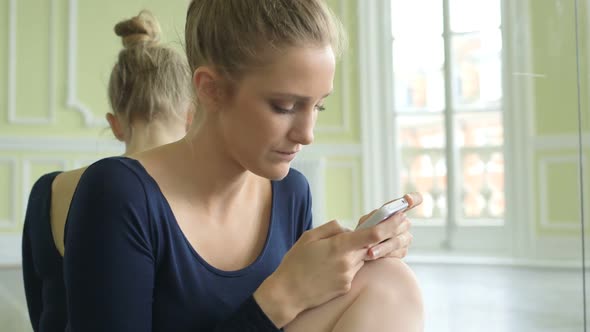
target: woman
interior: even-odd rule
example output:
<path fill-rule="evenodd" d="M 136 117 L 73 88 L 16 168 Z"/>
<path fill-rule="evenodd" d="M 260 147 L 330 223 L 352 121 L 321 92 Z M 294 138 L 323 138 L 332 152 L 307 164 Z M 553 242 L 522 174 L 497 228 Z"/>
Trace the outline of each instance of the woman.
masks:
<path fill-rule="evenodd" d="M 144 11 L 137 16 L 119 23 L 115 27 L 115 33 L 122 38 L 124 48 L 120 51 L 118 59 L 112 70 L 108 89 L 110 103 L 114 112 L 106 115 L 114 136 L 125 144 L 125 154 L 131 154 L 160 145 L 178 140 L 184 136 L 192 116 L 191 106 L 190 75 L 185 58 L 173 49 L 159 45 L 161 31 L 158 22 L 150 13 Z M 57 172 L 44 175 L 34 185 L 30 195 L 24 225 L 22 248 L 23 272 L 27 303 L 31 322 L 35 331 L 65 331 L 67 319 L 66 301 L 63 276 L 64 228 L 69 206 L 77 184 L 84 168 L 63 173 Z"/>
<path fill-rule="evenodd" d="M 192 83 L 199 105 L 193 125 L 183 140 L 128 157 L 108 158 L 91 165 L 81 179 L 69 212 L 66 239 L 65 274 L 71 331 L 276 331 L 284 328 L 288 331 L 421 331 L 422 311 L 419 289 L 411 272 L 397 257 L 403 257 L 411 240 L 406 214 L 398 214 L 372 228 L 353 232 L 340 227 L 335 220 L 311 231 L 311 197 L 306 179 L 289 165 L 303 146 L 311 144 L 317 115 L 332 90 L 336 57 L 340 48 L 340 28 L 322 0 L 193 0 L 188 7 L 185 35 L 187 57 L 193 74 Z M 406 196 L 412 206 L 419 204 L 419 196 Z"/>

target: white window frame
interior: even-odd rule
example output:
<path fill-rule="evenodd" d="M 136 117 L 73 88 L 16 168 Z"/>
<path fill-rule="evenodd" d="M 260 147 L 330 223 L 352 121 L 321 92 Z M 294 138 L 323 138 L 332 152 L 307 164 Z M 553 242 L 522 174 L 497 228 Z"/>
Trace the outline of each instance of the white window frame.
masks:
<path fill-rule="evenodd" d="M 506 229 L 486 240 L 469 240 L 471 233 L 476 234 L 477 230 L 461 227 L 462 237 L 467 240 L 453 245 L 462 253 L 475 245 L 482 245 L 481 255 L 487 256 L 517 258 L 528 257 L 536 250 L 534 243 L 534 222 L 529 208 L 532 204 L 532 198 L 527 188 L 531 188 L 532 181 L 530 173 L 532 157 L 528 148 L 532 131 L 531 124 L 532 99 L 515 101 L 511 96 L 515 94 L 531 96 L 531 86 L 523 88 L 529 91 L 515 91 L 511 88 L 514 75 L 506 75 L 515 72 L 512 68 L 520 68 L 526 73 L 531 63 L 527 17 L 517 14 L 527 10 L 521 1 L 508 1 L 504 0 L 502 4 L 503 65 L 503 103 L 505 110 L 503 116 L 505 149 L 504 154 L 505 161 Z M 386 152 L 391 150 L 391 137 L 396 137 L 396 133 L 386 129 L 386 123 L 392 123 L 393 95 L 393 78 L 390 19 L 390 5 L 388 0 L 371 1 L 357 0 L 358 15 L 361 123 L 361 135 L 363 178 L 363 209 L 368 212 L 399 193 L 392 193 L 386 188 L 399 188 L 398 179 L 390 174 L 400 173 L 392 166 L 397 164 L 397 154 Z M 528 156 L 515 162 L 515 156 Z M 445 250 L 442 242 L 439 253 Z M 515 109 L 523 110 L 523 112 L 510 112 Z M 446 233 L 455 231 L 446 227 Z M 494 247 L 501 247 L 505 250 L 495 250 Z M 502 243 L 497 243 L 498 239 L 502 239 Z M 447 239 L 453 234 L 446 234 Z"/>

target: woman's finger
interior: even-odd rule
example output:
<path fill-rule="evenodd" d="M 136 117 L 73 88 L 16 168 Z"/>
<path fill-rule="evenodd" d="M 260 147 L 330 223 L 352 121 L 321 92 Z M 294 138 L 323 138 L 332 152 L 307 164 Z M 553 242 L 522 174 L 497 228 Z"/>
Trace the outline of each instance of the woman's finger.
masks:
<path fill-rule="evenodd" d="M 413 235 L 409 231 L 405 231 L 397 236 L 383 242 L 382 242 L 375 246 L 368 249 L 367 253 L 368 259 L 377 259 L 383 257 L 389 256 L 393 256 L 397 257 L 400 251 L 407 250 L 413 240 Z"/>
<path fill-rule="evenodd" d="M 404 197 L 408 203 L 408 208 L 405 210 L 410 210 L 415 207 L 421 204 L 423 200 L 423 199 L 422 195 L 418 192 L 411 192 L 413 193 L 408 193 L 404 195 Z"/>

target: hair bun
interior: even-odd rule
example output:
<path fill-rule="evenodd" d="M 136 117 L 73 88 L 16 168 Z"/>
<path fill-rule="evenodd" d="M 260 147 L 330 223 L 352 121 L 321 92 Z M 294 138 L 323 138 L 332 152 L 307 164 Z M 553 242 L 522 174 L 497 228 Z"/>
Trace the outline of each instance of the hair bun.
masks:
<path fill-rule="evenodd" d="M 160 42 L 161 29 L 159 24 L 150 11 L 143 10 L 136 16 L 130 19 L 122 21 L 116 24 L 114 30 L 116 34 L 122 38 L 122 42 L 125 48 L 133 47 L 139 45 L 156 45 Z"/>

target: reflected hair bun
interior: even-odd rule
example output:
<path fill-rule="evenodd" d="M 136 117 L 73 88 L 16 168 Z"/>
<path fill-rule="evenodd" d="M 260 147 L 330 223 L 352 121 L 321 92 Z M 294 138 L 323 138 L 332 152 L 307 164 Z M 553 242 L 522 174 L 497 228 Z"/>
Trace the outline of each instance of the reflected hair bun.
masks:
<path fill-rule="evenodd" d="M 138 46 L 154 46 L 159 44 L 161 35 L 161 29 L 159 24 L 150 11 L 143 10 L 136 16 L 130 19 L 122 21 L 116 24 L 114 28 L 115 33 L 122 38 L 123 47 L 128 48 Z"/>

